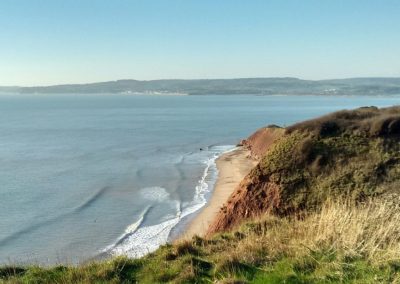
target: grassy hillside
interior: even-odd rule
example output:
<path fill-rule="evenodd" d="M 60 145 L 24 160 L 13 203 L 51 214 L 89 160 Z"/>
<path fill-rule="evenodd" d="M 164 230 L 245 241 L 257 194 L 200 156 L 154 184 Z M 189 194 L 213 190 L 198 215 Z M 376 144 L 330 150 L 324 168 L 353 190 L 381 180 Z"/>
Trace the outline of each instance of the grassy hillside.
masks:
<path fill-rule="evenodd" d="M 305 211 L 317 210 L 327 198 L 346 196 L 355 201 L 362 201 L 368 198 L 399 192 L 398 187 L 400 180 L 400 108 L 396 107 L 379 110 L 373 107 L 359 109 L 352 111 L 341 111 L 316 119 L 304 122 L 288 127 L 284 136 L 276 142 L 262 158 L 260 163 L 245 179 L 221 211 L 209 231 L 214 232 L 229 229 L 238 224 L 244 219 L 257 216 L 269 212 L 283 216 L 290 214 L 301 214 Z"/>
<path fill-rule="evenodd" d="M 191 240 L 167 245 L 141 259 L 118 258 L 102 262 L 94 262 L 79 266 L 60 266 L 48 268 L 11 266 L 0 268 L 0 279 L 5 282 L 16 283 L 191 283 L 394 283 L 400 283 L 400 107 L 383 109 L 363 108 L 352 111 L 343 111 L 294 125 L 286 129 L 285 134 L 274 143 L 261 159 L 260 163 L 244 180 L 221 211 L 207 238 L 196 237 Z"/>
<path fill-rule="evenodd" d="M 245 223 L 238 228 L 230 232 L 218 234 L 209 239 L 196 238 L 192 240 L 162 247 L 155 252 L 139 260 L 117 258 L 107 262 L 99 262 L 76 267 L 59 266 L 47 269 L 38 267 L 5 267 L 0 270 L 0 278 L 11 283 L 162 283 L 166 282 L 181 283 L 208 283 L 212 282 L 227 283 L 400 283 L 400 207 L 388 202 L 369 201 L 357 206 L 347 200 L 327 201 L 319 212 L 311 213 L 300 219 L 292 217 L 281 218 L 269 215 Z"/>

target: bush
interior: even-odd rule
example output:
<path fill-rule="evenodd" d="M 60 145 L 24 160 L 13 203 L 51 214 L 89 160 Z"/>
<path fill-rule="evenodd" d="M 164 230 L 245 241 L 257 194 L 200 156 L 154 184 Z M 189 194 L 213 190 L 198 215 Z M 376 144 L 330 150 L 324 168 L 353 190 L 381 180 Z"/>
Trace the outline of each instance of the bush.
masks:
<path fill-rule="evenodd" d="M 337 135 L 345 132 L 354 134 L 355 133 L 371 136 L 394 135 L 400 134 L 400 106 L 380 109 L 374 107 L 364 107 L 354 110 L 343 110 L 314 119 L 295 124 L 287 128 L 286 133 L 290 134 L 296 131 L 313 133 L 315 135 L 322 137 Z"/>

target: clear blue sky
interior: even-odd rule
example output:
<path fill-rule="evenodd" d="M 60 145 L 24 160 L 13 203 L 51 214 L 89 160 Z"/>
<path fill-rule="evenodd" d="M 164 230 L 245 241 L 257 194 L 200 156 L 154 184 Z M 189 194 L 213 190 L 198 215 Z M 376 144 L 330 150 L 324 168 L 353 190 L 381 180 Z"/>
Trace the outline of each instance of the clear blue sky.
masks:
<path fill-rule="evenodd" d="M 39 85 L 103 81 L 121 79 L 200 78 L 265 77 L 290 76 L 308 79 L 337 78 L 367 76 L 400 76 L 400 0 L 302 0 L 248 1 L 220 0 L 55 0 L 0 0 L 0 85 Z"/>

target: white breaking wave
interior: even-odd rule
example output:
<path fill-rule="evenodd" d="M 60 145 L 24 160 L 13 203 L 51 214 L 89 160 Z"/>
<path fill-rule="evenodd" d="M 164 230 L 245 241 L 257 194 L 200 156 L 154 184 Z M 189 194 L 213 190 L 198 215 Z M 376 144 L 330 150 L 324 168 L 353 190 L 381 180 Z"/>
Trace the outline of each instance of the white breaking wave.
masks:
<path fill-rule="evenodd" d="M 123 242 L 119 244 L 112 248 L 111 254 L 116 255 L 126 255 L 129 257 L 135 258 L 140 257 L 157 249 L 162 244 L 166 243 L 169 234 L 172 228 L 178 223 L 180 218 L 176 217 L 156 225 L 144 227 L 137 229 L 134 233 L 126 237 Z"/>
<path fill-rule="evenodd" d="M 134 223 L 128 226 L 125 231 L 116 241 L 116 242 L 102 250 L 102 252 L 109 252 L 111 251 L 126 239 L 127 236 L 134 234 L 134 233 L 139 227 L 142 223 L 144 219 L 144 217 L 151 207 L 152 206 L 148 206 L 142 213 L 139 217 L 139 219 Z"/>
<path fill-rule="evenodd" d="M 221 154 L 232 151 L 237 147 L 228 145 L 230 146 L 215 146 L 210 150 L 204 152 L 212 157 L 207 156 L 207 159 L 203 161 L 206 165 L 201 178 L 195 188 L 195 195 L 193 201 L 187 204 L 182 205 L 176 200 L 172 200 L 167 190 L 164 188 L 156 186 L 142 189 L 139 193 L 145 198 L 157 202 L 176 202 L 176 213 L 174 216 L 170 215 L 168 219 L 156 225 L 146 226 L 141 227 L 145 216 L 151 208 L 150 206 L 144 211 L 136 222 L 128 226 L 123 235 L 112 245 L 104 249 L 103 252 L 107 252 L 113 255 L 125 255 L 134 258 L 138 258 L 156 250 L 161 245 L 167 243 L 171 230 L 179 223 L 181 219 L 201 209 L 207 203 L 206 196 L 212 189 L 208 180 L 210 173 L 217 175 L 216 160 Z"/>
<path fill-rule="evenodd" d="M 139 195 L 140 193 L 142 197 L 148 200 L 159 202 L 162 202 L 167 200 L 170 198 L 170 194 L 168 193 L 166 189 L 161 187 L 156 186 L 154 187 L 149 187 L 143 188 L 139 191 Z"/>

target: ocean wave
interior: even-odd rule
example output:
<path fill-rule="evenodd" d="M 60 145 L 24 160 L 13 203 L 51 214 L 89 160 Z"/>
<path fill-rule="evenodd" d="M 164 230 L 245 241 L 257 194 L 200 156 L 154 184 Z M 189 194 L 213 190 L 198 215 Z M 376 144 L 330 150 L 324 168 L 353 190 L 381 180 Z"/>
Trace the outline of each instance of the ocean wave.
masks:
<path fill-rule="evenodd" d="M 193 200 L 189 203 L 185 204 L 181 204 L 181 202 L 176 200 L 172 200 L 170 195 L 165 188 L 157 186 L 144 188 L 139 191 L 142 197 L 154 203 L 169 202 L 175 202 L 176 206 L 176 210 L 175 215 L 165 216 L 164 221 L 158 224 L 147 226 L 143 226 L 143 220 L 152 208 L 151 206 L 147 207 L 133 224 L 129 225 L 122 236 L 118 238 L 116 242 L 102 251 L 113 255 L 124 255 L 135 258 L 143 256 L 155 250 L 161 245 L 167 243 L 171 230 L 178 225 L 181 220 L 189 215 L 194 213 L 203 207 L 207 201 L 206 195 L 211 192 L 214 183 L 217 175 L 216 159 L 222 154 L 236 149 L 234 145 L 214 146 L 208 146 L 206 151 L 202 151 L 199 157 L 200 161 L 205 164 L 202 176 L 195 187 L 195 192 Z"/>
<path fill-rule="evenodd" d="M 145 209 L 140 215 L 137 221 L 130 225 L 126 228 L 124 233 L 111 245 L 105 248 L 102 252 L 103 253 L 112 251 L 118 246 L 122 244 L 127 241 L 132 234 L 134 234 L 143 222 L 144 218 L 151 208 L 151 206 L 149 206 L 145 208 Z"/>
<path fill-rule="evenodd" d="M 195 194 L 193 202 L 183 211 L 182 218 L 194 213 L 203 207 L 207 202 L 206 195 L 212 191 L 214 183 L 217 177 L 218 171 L 216 164 L 216 160 L 223 154 L 230 152 L 236 149 L 238 147 L 231 145 L 211 145 L 207 147 L 208 151 L 213 155 L 202 162 L 206 165 L 201 178 L 195 188 Z M 214 176 L 211 180 L 207 180 L 212 173 Z"/>
<path fill-rule="evenodd" d="M 140 196 L 144 198 L 151 201 L 158 202 L 166 201 L 170 198 L 170 194 L 169 193 L 165 188 L 157 186 L 153 186 L 155 187 L 150 187 L 142 188 L 139 192 Z"/>
<path fill-rule="evenodd" d="M 102 197 L 110 187 L 106 186 L 99 189 L 96 193 L 91 196 L 81 204 L 77 206 L 54 217 L 47 219 L 42 220 L 29 225 L 1 239 L 0 240 L 0 246 L 3 246 L 11 242 L 16 240 L 22 236 L 30 234 L 40 228 L 46 226 L 54 224 L 60 222 L 67 217 L 78 213 L 88 208 L 101 197 Z"/>
<path fill-rule="evenodd" d="M 110 187 L 109 186 L 105 186 L 101 188 L 98 191 L 90 197 L 81 204 L 77 206 L 74 210 L 75 213 L 77 213 L 89 207 L 106 193 L 107 189 L 108 191 Z"/>
<path fill-rule="evenodd" d="M 68 215 L 68 213 L 66 214 L 62 214 L 56 217 L 29 225 L 28 226 L 13 233 L 5 237 L 0 240 L 0 247 L 3 246 L 8 245 L 19 238 L 24 235 L 27 235 L 38 229 L 43 226 L 50 225 L 58 222 L 67 215 Z"/>
<path fill-rule="evenodd" d="M 156 225 L 143 227 L 138 228 L 134 233 L 126 236 L 124 240 L 110 250 L 106 250 L 113 255 L 126 255 L 135 258 L 143 256 L 157 249 L 161 245 L 167 242 L 169 233 L 174 226 L 178 223 L 180 218 L 177 217 L 172 219 L 168 220 Z"/>

